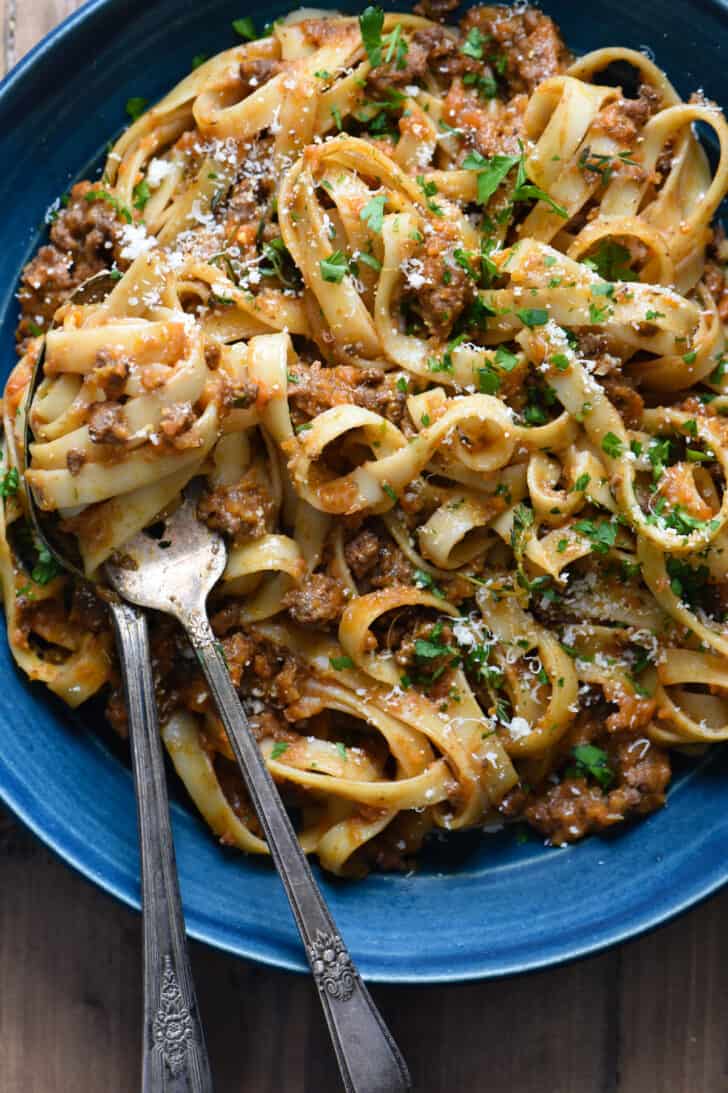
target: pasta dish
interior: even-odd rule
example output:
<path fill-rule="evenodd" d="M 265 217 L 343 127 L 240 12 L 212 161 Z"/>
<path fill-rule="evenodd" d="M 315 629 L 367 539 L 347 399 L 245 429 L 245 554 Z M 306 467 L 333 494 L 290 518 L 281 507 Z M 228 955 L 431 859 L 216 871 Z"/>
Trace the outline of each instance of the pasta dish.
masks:
<path fill-rule="evenodd" d="M 191 479 L 205 479 L 197 515 L 228 541 L 228 564 L 208 603 L 213 627 L 257 738 L 306 849 L 337 875 L 410 866 L 429 834 L 522 821 L 556 846 L 661 807 L 671 775 L 671 749 L 694 752 L 728 737 L 728 421 L 726 241 L 713 219 L 728 187 L 728 131 L 720 109 L 698 92 L 685 102 L 645 54 L 614 46 L 573 58 L 549 16 L 528 7 L 472 7 L 457 26 L 445 23 L 451 0 L 421 0 L 416 14 L 297 12 L 258 32 L 250 18 L 236 20 L 237 44 L 215 57 L 203 58 L 159 104 L 129 100 L 131 123 L 112 146 L 100 179 L 79 182 L 48 211 L 49 237 L 20 276 L 19 360 L 5 386 L 0 560 L 8 639 L 19 667 L 74 707 L 102 693 L 112 727 L 126 734 L 126 715 L 110 626 L 98 588 L 105 562 L 176 506 Z M 191 647 L 174 621 L 150 617 L 156 692 L 165 747 L 195 806 L 221 841 L 254 854 L 268 851 Z M 62 573 L 32 532 L 22 480 L 77 548 L 87 582 Z M 112 271 L 114 287 L 99 304 L 74 302 L 73 289 L 100 270 Z M 25 395 L 41 350 L 44 376 L 28 410 Z"/>

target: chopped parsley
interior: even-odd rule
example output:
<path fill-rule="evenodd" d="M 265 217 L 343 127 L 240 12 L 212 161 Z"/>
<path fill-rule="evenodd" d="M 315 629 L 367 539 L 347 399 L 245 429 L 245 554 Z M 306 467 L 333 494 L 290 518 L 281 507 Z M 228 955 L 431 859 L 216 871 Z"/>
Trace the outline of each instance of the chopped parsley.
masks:
<path fill-rule="evenodd" d="M 526 308 L 524 309 L 517 309 L 515 313 L 524 325 L 530 328 L 541 326 L 547 324 L 549 316 L 546 308 Z"/>
<path fill-rule="evenodd" d="M 580 520 L 573 525 L 575 530 L 590 540 L 592 553 L 607 554 L 615 544 L 617 532 L 617 525 L 607 521 L 600 521 Z"/>
<path fill-rule="evenodd" d="M 498 391 L 500 387 L 500 378 L 494 368 L 489 363 L 478 369 L 478 387 L 480 392 L 489 395 L 495 395 Z"/>
<path fill-rule="evenodd" d="M 439 588 L 431 574 L 423 570 L 416 569 L 413 576 L 415 585 L 420 589 L 427 591 L 439 598 L 444 598 L 444 592 Z"/>
<path fill-rule="evenodd" d="M 373 254 L 366 252 L 359 252 L 357 258 L 357 262 L 361 262 L 376 272 L 380 271 L 382 267 L 380 262 Z"/>
<path fill-rule="evenodd" d="M 513 168 L 517 168 L 515 187 L 510 196 L 510 204 L 531 199 L 545 201 L 558 216 L 568 219 L 568 212 L 559 205 L 544 191 L 532 183 L 527 178 L 524 152 L 514 156 L 498 155 L 489 158 L 483 157 L 478 151 L 469 153 L 462 162 L 463 169 L 477 171 L 477 188 L 478 202 L 485 206 Z"/>
<path fill-rule="evenodd" d="M 608 240 L 603 240 L 595 252 L 590 255 L 583 263 L 593 269 L 608 282 L 632 280 L 634 275 L 630 266 L 631 255 L 628 249 L 621 244 Z"/>
<path fill-rule="evenodd" d="M 377 233 L 381 233 L 383 225 L 384 211 L 387 199 L 385 195 L 377 195 L 369 200 L 360 212 L 360 219 L 367 224 L 371 231 Z"/>
<path fill-rule="evenodd" d="M 589 302 L 589 320 L 592 325 L 602 324 L 610 315 L 610 309 L 607 305 L 600 307 L 593 302 Z"/>
<path fill-rule="evenodd" d="M 338 657 L 330 657 L 329 660 L 331 666 L 334 670 L 339 671 L 348 669 L 352 669 L 355 667 L 354 662 L 349 656 L 340 656 Z"/>
<path fill-rule="evenodd" d="M 647 453 L 647 457 L 653 469 L 653 482 L 657 483 L 664 472 L 665 468 L 673 457 L 673 440 L 669 437 L 659 437 L 652 440 Z"/>
<path fill-rule="evenodd" d="M 470 29 L 460 50 L 462 54 L 476 60 L 483 60 L 483 46 L 487 39 L 478 28 L 474 26 Z"/>
<path fill-rule="evenodd" d="M 619 458 L 623 450 L 623 446 L 620 438 L 610 431 L 602 438 L 601 447 L 606 454 L 612 458 Z"/>
<path fill-rule="evenodd" d="M 37 558 L 34 566 L 31 572 L 31 578 L 34 583 L 41 585 L 45 585 L 62 573 L 62 569 L 46 546 L 40 542 L 36 542 Z"/>
<path fill-rule="evenodd" d="M 479 95 L 486 99 L 491 99 L 495 98 L 498 88 L 497 82 L 489 72 L 486 71 L 482 73 L 468 72 L 463 75 L 462 80 L 464 85 L 474 87 Z"/>
<path fill-rule="evenodd" d="M 382 33 L 384 18 L 384 11 L 379 7 L 369 6 L 359 15 L 359 23 L 362 39 L 369 61 L 374 69 L 382 64 Z"/>
<path fill-rule="evenodd" d="M 384 55 L 384 60 L 386 64 L 391 64 L 394 59 L 396 69 L 400 71 L 404 70 L 406 66 L 406 58 L 408 51 L 408 45 L 406 40 L 402 35 L 402 25 L 398 23 L 390 34 L 385 36 L 384 40 L 387 44 L 386 52 Z"/>
<path fill-rule="evenodd" d="M 666 561 L 666 567 L 670 580 L 670 588 L 675 596 L 693 606 L 706 607 L 706 594 L 708 590 L 710 573 L 708 567 L 702 564 L 694 567 L 676 557 L 667 556 Z"/>
<path fill-rule="evenodd" d="M 608 788 L 614 780 L 614 773 L 609 764 L 607 754 L 601 749 L 591 744 L 575 745 L 571 753 L 576 762 L 575 771 L 577 776 L 590 776 L 604 789 Z M 566 771 L 567 775 L 572 772 Z"/>
<path fill-rule="evenodd" d="M 601 176 L 602 183 L 606 186 L 610 182 L 615 169 L 619 162 L 637 166 L 636 161 L 630 158 L 631 151 L 620 152 L 615 155 L 609 155 L 592 153 L 590 147 L 586 146 L 579 157 L 579 167 L 585 172 L 589 172 Z"/>
<path fill-rule="evenodd" d="M 518 365 L 518 357 L 506 349 L 501 345 L 495 350 L 495 361 L 499 368 L 507 372 L 511 371 Z"/>
<path fill-rule="evenodd" d="M 232 27 L 235 33 L 241 38 L 248 41 L 252 41 L 258 38 L 257 31 L 253 20 L 251 16 L 246 16 L 232 21 Z"/>
<path fill-rule="evenodd" d="M 271 752 L 271 758 L 275 760 L 279 758 L 288 750 L 289 744 L 283 741 L 277 741 L 274 745 Z"/>
<path fill-rule="evenodd" d="M 17 493 L 19 485 L 19 471 L 14 467 L 7 470 L 0 479 L 0 497 L 6 498 Z"/>
<path fill-rule="evenodd" d="M 145 111 L 149 104 L 148 100 L 142 97 L 132 97 L 127 100 L 125 108 L 127 114 L 132 121 L 136 121 Z"/>
<path fill-rule="evenodd" d="M 282 238 L 278 236 L 261 244 L 261 252 L 269 265 L 259 265 L 259 271 L 263 276 L 276 277 L 287 287 L 296 288 L 300 285 L 300 275 Z"/>
<path fill-rule="evenodd" d="M 134 186 L 133 193 L 133 204 L 136 209 L 143 211 L 151 196 L 151 191 L 145 178 Z"/>
<path fill-rule="evenodd" d="M 436 215 L 440 216 L 444 215 L 442 209 L 432 198 L 438 191 L 435 181 L 426 181 L 423 175 L 417 175 L 416 180 L 422 191 L 425 197 L 427 208 Z"/>
<path fill-rule="evenodd" d="M 319 264 L 321 275 L 324 281 L 331 283 L 340 283 L 348 272 L 348 264 L 345 254 L 340 250 L 336 250 L 326 259 L 321 260 Z"/>

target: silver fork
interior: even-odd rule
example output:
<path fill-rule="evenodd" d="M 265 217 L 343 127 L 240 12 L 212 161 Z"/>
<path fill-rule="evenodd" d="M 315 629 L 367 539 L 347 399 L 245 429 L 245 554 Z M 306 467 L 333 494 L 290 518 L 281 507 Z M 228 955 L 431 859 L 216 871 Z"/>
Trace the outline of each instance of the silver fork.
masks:
<path fill-rule="evenodd" d="M 158 538 L 142 533 L 124 545 L 122 564 L 106 565 L 108 578 L 119 595 L 135 604 L 173 615 L 185 628 L 206 677 L 296 919 L 327 1022 L 345 1088 L 350 1093 L 399 1093 L 411 1088 L 407 1067 L 392 1037 L 356 969 L 315 880 L 250 728 L 220 647 L 210 627 L 206 609 L 206 597 L 225 569 L 227 551 L 222 539 L 197 520 L 195 495 L 191 493 L 168 520 Z"/>
<path fill-rule="evenodd" d="M 163 750 L 159 731 L 146 618 L 143 612 L 104 590 L 114 627 L 129 720 L 129 732 L 137 811 L 140 851 L 143 940 L 143 1028 L 141 1093 L 213 1093 L 213 1084 L 190 962 L 178 882 L 166 784 Z M 63 568 L 82 582 L 89 583 L 56 533 L 52 516 L 39 511 L 31 489 L 25 488 L 28 512 L 37 537 Z M 108 274 L 102 273 L 83 282 L 71 297 L 71 303 L 94 303 L 104 298 L 115 284 Z M 26 398 L 25 452 L 32 441 L 29 421 L 32 400 L 43 373 L 45 341 L 33 371 Z"/>

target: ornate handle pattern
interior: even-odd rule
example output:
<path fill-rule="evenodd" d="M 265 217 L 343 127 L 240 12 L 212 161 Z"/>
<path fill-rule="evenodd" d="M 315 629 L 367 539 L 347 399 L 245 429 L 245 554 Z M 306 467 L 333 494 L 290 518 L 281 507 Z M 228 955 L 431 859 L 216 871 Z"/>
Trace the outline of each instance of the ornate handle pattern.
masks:
<path fill-rule="evenodd" d="M 190 966 L 177 874 L 167 795 L 162 747 L 158 727 L 146 618 L 137 608 L 125 603 L 113 603 L 111 607 L 120 656 L 130 727 L 130 736 L 137 804 L 141 865 L 144 971 L 144 1015 L 141 1093 L 212 1093 L 213 1086 Z"/>
<path fill-rule="evenodd" d="M 318 887 L 250 728 L 205 614 L 197 612 L 182 619 L 202 666 L 294 914 L 317 987 L 347 1093 L 402 1093 L 411 1088 L 407 1067 L 367 989 L 361 980 Z"/>

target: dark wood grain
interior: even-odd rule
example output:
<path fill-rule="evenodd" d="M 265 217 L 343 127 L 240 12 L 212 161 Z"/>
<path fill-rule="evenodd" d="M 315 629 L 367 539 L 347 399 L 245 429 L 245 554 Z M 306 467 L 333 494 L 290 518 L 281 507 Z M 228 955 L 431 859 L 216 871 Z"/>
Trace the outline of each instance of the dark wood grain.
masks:
<path fill-rule="evenodd" d="M 728 1090 L 728 1049 L 725 1032 L 728 1009 L 728 891 L 658 932 L 607 954 L 552 971 L 502 982 L 447 988 L 374 988 L 375 996 L 410 1063 L 417 1089 L 425 1093 L 717 1093 Z M 140 1026 L 140 926 L 138 916 L 101 893 L 54 858 L 33 837 L 7 819 L 0 835 L 0 1090 L 4 1093 L 137 1093 Z M 195 944 L 193 962 L 218 1093 L 335 1093 L 339 1086 L 319 1008 L 308 979 L 265 969 Z"/>
<path fill-rule="evenodd" d="M 408 1060 L 419 1093 L 725 1093 L 728 1086 L 728 897 L 727 890 L 673 924 L 613 952 L 563 968 L 508 981 L 449 988 L 375 988 L 373 993 Z M 0 1093 L 138 1093 L 141 1003 L 140 918 L 88 884 L 51 855 L 5 813 L 0 810 Z M 193 963 L 218 1093 L 338 1093 L 339 1086 L 321 1014 L 309 979 L 263 969 L 198 945 L 193 947 Z M 18 30 L 8 35 L 16 59 L 53 25 L 80 4 L 80 0 L 15 0 Z M 11 0 L 0 0 L 0 13 L 5 27 Z"/>

